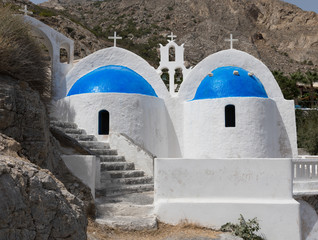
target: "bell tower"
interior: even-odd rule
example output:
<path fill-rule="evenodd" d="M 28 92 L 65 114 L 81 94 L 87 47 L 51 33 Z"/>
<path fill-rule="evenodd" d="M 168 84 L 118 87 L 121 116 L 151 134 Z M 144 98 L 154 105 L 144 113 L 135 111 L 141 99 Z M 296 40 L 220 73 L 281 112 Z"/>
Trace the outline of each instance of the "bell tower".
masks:
<path fill-rule="evenodd" d="M 187 69 L 184 64 L 184 43 L 180 46 L 176 44 L 174 39 L 177 37 L 171 33 L 171 34 L 167 36 L 171 39 L 167 41 L 169 43 L 165 46 L 164 46 L 160 44 L 160 64 L 158 68 L 157 67 L 157 72 L 161 75 L 165 72 L 167 72 L 169 76 L 169 91 L 172 96 L 175 94 L 176 85 L 175 84 L 180 78 L 184 79 L 191 70 L 191 68 Z"/>

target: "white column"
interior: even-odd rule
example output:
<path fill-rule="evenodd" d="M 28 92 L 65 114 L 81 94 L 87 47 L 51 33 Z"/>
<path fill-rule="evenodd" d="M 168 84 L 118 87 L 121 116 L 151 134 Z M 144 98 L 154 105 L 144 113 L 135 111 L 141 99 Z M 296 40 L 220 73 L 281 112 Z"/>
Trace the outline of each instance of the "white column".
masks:
<path fill-rule="evenodd" d="M 174 89 L 175 78 L 174 80 L 175 70 L 171 69 L 169 69 L 169 91 L 172 97 L 175 92 Z"/>

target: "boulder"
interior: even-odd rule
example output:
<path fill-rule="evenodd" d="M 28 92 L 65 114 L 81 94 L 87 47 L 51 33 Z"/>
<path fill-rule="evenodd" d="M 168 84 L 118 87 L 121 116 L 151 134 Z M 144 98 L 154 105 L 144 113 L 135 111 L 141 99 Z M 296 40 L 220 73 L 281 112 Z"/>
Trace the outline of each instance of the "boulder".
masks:
<path fill-rule="evenodd" d="M 86 239 L 86 232 L 87 220 L 84 213 L 84 206 L 83 202 L 67 191 L 63 184 L 52 175 L 48 170 L 42 169 L 35 165 L 19 157 L 5 156 L 0 153 L 0 239 L 12 240 L 45 239 L 72 239 L 77 240 Z"/>

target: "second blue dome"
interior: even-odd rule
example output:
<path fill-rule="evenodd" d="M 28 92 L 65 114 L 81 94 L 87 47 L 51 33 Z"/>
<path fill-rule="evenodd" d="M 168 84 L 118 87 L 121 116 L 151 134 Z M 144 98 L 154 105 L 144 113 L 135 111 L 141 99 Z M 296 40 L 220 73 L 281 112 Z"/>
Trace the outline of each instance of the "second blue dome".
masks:
<path fill-rule="evenodd" d="M 124 93 L 139 94 L 153 96 L 157 97 L 156 93 L 152 87 L 144 78 L 134 71 L 129 68 L 123 66 L 115 65 L 108 65 L 96 69 L 90 72 L 82 77 L 76 81 L 70 90 L 67 95 L 68 96 L 86 93 L 104 93 L 108 92 L 117 93 Z"/>
<path fill-rule="evenodd" d="M 201 83 L 197 89 L 195 96 L 192 100 L 207 99 L 221 98 L 232 97 L 255 97 L 268 98 L 267 94 L 260 80 L 256 76 L 249 74 L 249 72 L 241 68 L 232 66 L 227 66 L 218 68 L 212 71 L 212 75 L 210 77 L 209 75 L 204 78 Z"/>

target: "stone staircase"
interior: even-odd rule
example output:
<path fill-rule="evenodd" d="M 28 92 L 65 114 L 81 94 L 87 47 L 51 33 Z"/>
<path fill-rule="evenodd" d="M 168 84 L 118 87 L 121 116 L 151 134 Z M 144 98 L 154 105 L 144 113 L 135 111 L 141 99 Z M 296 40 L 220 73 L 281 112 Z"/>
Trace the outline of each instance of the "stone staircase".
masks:
<path fill-rule="evenodd" d="M 109 197 L 123 194 L 149 191 L 153 191 L 153 178 L 145 175 L 144 171 L 140 170 L 136 170 L 133 162 L 126 162 L 125 157 L 123 156 L 118 156 L 117 150 L 111 149 L 109 143 L 97 141 L 94 135 L 87 135 L 84 129 L 78 129 L 75 123 L 56 121 L 51 121 L 51 126 L 59 129 L 69 136 L 77 140 L 79 144 L 87 148 L 95 155 L 100 158 L 101 170 L 101 186 L 98 188 L 96 193 L 97 197 L 101 197 L 105 196 Z"/>
<path fill-rule="evenodd" d="M 153 182 L 153 178 L 145 175 L 144 171 L 140 170 L 136 170 L 133 162 L 127 162 L 124 156 L 119 156 L 116 149 L 111 149 L 109 143 L 97 141 L 94 135 L 87 135 L 84 129 L 79 129 L 75 123 L 52 120 L 50 126 L 60 130 L 77 141 L 100 159 L 101 179 L 100 185 L 96 190 L 96 194 L 97 222 L 113 227 L 118 227 L 124 229 L 133 229 L 137 230 L 154 228 L 157 226 L 155 217 L 153 214 L 153 193 L 154 187 Z"/>

